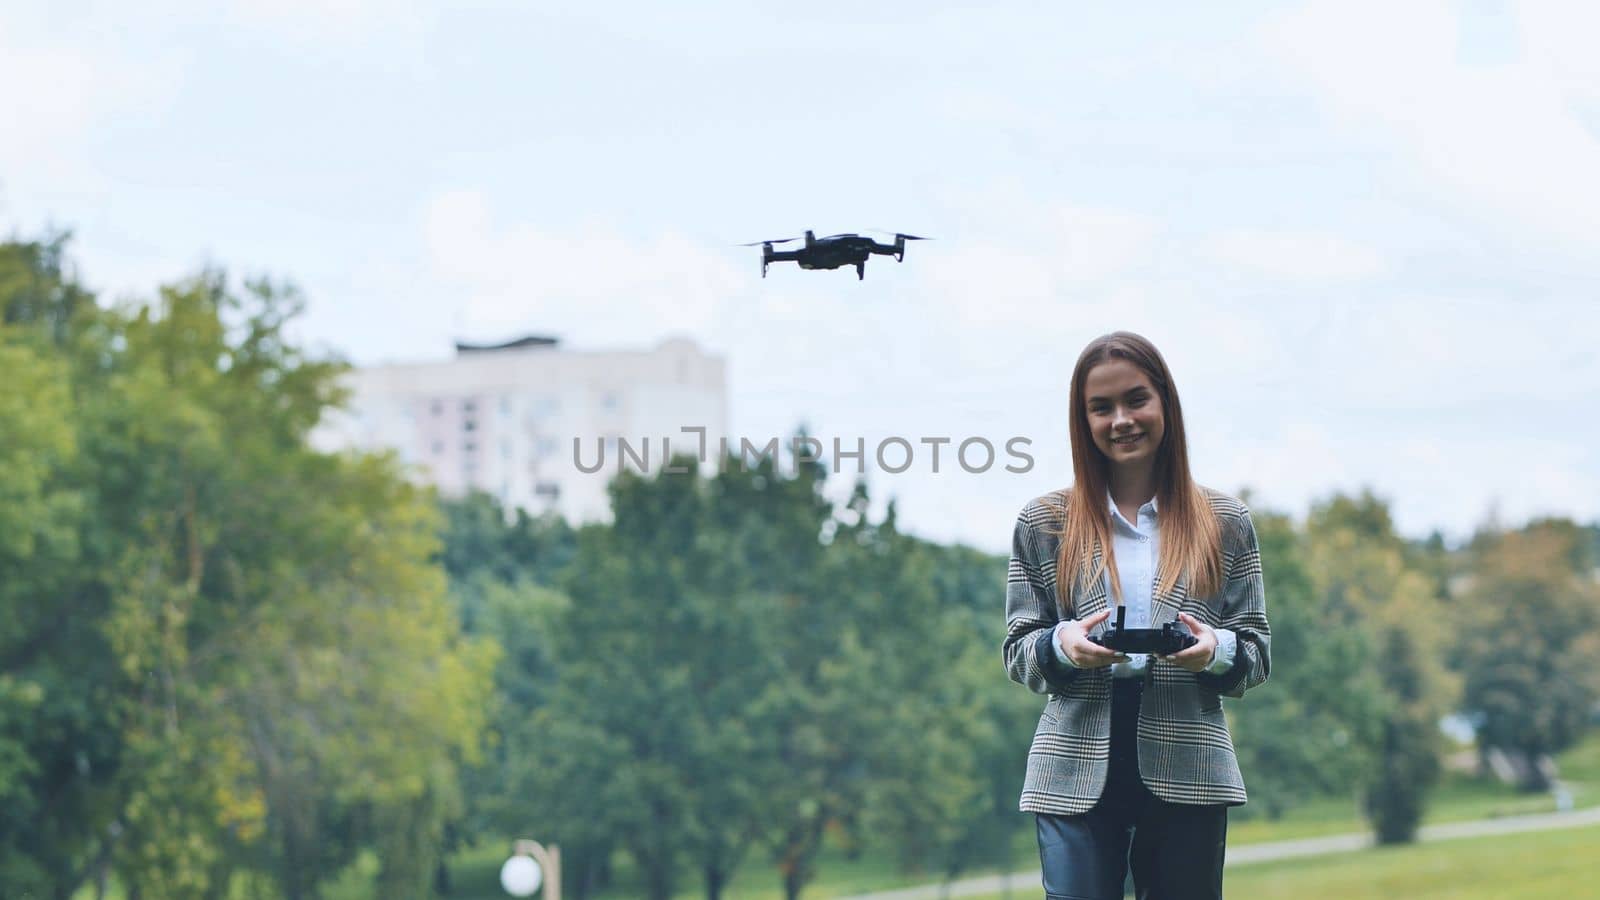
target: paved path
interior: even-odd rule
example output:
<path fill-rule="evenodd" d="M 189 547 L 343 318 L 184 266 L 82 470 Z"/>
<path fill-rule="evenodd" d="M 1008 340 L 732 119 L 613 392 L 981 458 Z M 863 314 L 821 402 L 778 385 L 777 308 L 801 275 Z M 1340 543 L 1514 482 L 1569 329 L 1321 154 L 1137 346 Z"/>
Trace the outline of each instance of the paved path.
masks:
<path fill-rule="evenodd" d="M 1584 826 L 1600 824 L 1600 806 L 1574 812 L 1538 814 L 1424 826 L 1419 833 L 1419 841 L 1425 842 Z M 947 889 L 937 884 L 855 896 L 843 900 L 933 900 L 994 894 L 1008 889 L 1022 896 L 1031 896 L 1040 883 L 1040 871 L 1034 868 L 1011 873 L 1007 876 L 988 876 L 952 882 Z M 1354 851 L 1374 846 L 1370 832 L 1305 839 L 1249 844 L 1228 848 L 1226 863 L 1229 867 L 1273 860 Z"/>

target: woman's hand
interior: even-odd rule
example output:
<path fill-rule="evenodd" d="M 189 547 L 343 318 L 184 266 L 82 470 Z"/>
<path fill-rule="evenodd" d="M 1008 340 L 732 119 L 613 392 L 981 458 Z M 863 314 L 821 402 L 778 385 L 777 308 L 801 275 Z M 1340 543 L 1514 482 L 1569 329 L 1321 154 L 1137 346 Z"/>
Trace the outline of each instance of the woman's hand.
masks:
<path fill-rule="evenodd" d="M 1111 614 L 1109 608 L 1083 620 L 1068 620 L 1057 632 L 1060 646 L 1063 652 L 1076 668 L 1095 669 L 1129 661 L 1124 653 L 1107 648 L 1088 640 L 1088 632 L 1095 626 L 1103 622 Z"/>
<path fill-rule="evenodd" d="M 1211 663 L 1218 644 L 1214 630 L 1198 619 L 1186 613 L 1179 612 L 1179 618 L 1197 639 L 1197 643 L 1177 653 L 1159 657 L 1187 671 L 1197 673 L 1205 670 Z"/>

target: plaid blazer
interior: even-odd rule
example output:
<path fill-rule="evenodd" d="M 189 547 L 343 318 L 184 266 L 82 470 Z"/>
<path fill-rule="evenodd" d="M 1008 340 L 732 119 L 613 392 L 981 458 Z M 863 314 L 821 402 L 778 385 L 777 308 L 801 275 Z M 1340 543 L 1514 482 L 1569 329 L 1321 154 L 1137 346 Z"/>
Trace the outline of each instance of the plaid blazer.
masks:
<path fill-rule="evenodd" d="M 1220 701 L 1223 696 L 1236 698 L 1267 680 L 1270 668 L 1270 630 L 1266 616 L 1259 548 L 1248 508 L 1235 498 L 1207 489 L 1211 507 L 1221 522 L 1224 586 L 1216 597 L 1189 596 L 1183 577 L 1168 591 L 1157 591 L 1152 604 L 1152 623 L 1174 620 L 1181 609 L 1213 627 L 1231 628 L 1238 638 L 1235 662 L 1225 674 L 1193 673 L 1153 657 L 1146 671 L 1138 725 L 1138 761 L 1143 781 L 1153 794 L 1172 803 L 1242 805 L 1248 799 Z M 1004 659 L 1010 678 L 1047 697 L 1030 748 L 1020 810 L 1067 815 L 1089 811 L 1099 800 L 1107 777 L 1110 739 L 1112 678 L 1110 668 L 1082 669 L 1060 662 L 1050 644 L 1054 626 L 1062 618 L 1084 618 L 1105 609 L 1109 602 L 1103 578 L 1086 587 L 1075 584 L 1068 595 L 1058 595 L 1056 565 L 1063 491 L 1032 500 L 1018 516 L 1008 573 Z"/>

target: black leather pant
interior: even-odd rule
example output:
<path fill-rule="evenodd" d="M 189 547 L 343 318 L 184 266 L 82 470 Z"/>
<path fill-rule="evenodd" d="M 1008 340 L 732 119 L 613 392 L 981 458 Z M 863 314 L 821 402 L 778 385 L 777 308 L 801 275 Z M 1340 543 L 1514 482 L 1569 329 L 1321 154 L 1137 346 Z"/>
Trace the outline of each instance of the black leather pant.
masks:
<path fill-rule="evenodd" d="M 1190 805 L 1170 803 L 1154 796 L 1140 779 L 1137 758 L 1137 723 L 1143 679 L 1114 680 L 1110 769 L 1105 789 L 1095 808 L 1077 815 L 1036 814 L 1038 840 L 1047 900 L 1121 900 L 1130 862 L 1137 898 L 1144 900 L 1221 900 L 1227 821 L 1227 805 Z"/>

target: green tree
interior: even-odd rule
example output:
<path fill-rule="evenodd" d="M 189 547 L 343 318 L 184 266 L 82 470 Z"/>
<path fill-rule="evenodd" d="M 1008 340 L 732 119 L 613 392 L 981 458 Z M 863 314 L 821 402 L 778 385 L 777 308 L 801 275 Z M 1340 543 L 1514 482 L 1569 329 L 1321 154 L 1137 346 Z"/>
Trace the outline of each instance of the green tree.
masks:
<path fill-rule="evenodd" d="M 468 810 L 466 832 L 472 839 L 482 835 L 531 837 L 561 844 L 565 894 L 581 900 L 605 885 L 610 854 L 617 844 L 603 809 L 597 808 L 616 767 L 627 765 L 619 744 L 582 718 L 567 718 L 555 693 L 561 670 L 559 628 L 572 612 L 570 598 L 562 592 L 525 581 L 502 583 L 481 575 L 473 589 L 479 598 L 475 630 L 495 637 L 504 651 L 495 673 L 495 688 L 483 761 L 467 775 Z"/>
<path fill-rule="evenodd" d="M 540 717 L 552 739 L 541 759 L 545 779 L 566 796 L 551 801 L 551 829 L 566 847 L 573 834 L 593 846 L 603 834 L 617 835 L 643 875 L 642 893 L 655 899 L 671 896 L 683 865 L 693 862 L 706 878 L 708 894 L 716 897 L 759 831 L 756 810 L 761 785 L 776 776 L 757 704 L 762 685 L 782 677 L 772 653 L 762 584 L 775 573 L 747 563 L 754 537 L 724 527 L 734 517 L 724 498 L 741 491 L 726 482 L 710 484 L 693 472 L 665 472 L 651 479 L 624 472 L 610 483 L 613 526 L 581 529 L 565 589 L 573 601 L 556 628 L 557 677 Z"/>
<path fill-rule="evenodd" d="M 306 359 L 283 339 L 283 326 L 300 308 L 298 296 L 262 282 L 237 295 L 219 273 L 162 290 L 160 308 L 135 311 L 119 327 L 124 349 L 92 421 L 99 467 L 120 489 L 103 508 L 105 523 L 130 538 L 115 560 L 113 606 L 105 627 L 127 676 L 137 682 L 126 740 L 134 758 L 119 869 L 127 883 L 162 896 L 215 894 L 228 884 L 228 870 L 263 856 L 285 897 L 309 897 L 363 845 L 408 848 L 385 854 L 379 881 L 387 896 L 423 896 L 433 861 L 421 848 L 451 807 L 453 766 L 476 747 L 494 647 L 462 641 L 444 598 L 442 573 L 429 562 L 436 549 L 432 499 L 405 482 L 389 458 L 324 456 L 307 449 L 307 433 L 338 395 L 336 363 Z"/>
<path fill-rule="evenodd" d="M 1017 748 L 1037 714 L 1032 698 L 1018 695 L 993 677 L 990 608 L 997 578 L 1003 578 L 1004 561 L 966 548 L 941 548 L 898 531 L 892 500 L 882 521 L 872 523 L 865 514 L 870 503 L 864 486 L 858 485 L 828 548 L 836 584 L 847 603 L 838 620 L 842 641 L 825 661 L 837 718 L 850 726 L 848 746 L 841 742 L 842 774 L 859 775 L 859 783 L 840 779 L 836 820 L 871 837 L 869 841 L 893 852 L 904 871 L 935 874 L 949 880 L 976 864 L 1008 864 L 1011 840 L 1025 819 L 1016 813 Z"/>
<path fill-rule="evenodd" d="M 508 511 L 490 494 L 475 491 L 463 498 L 440 500 L 444 523 L 440 536 L 442 545 L 439 560 L 452 580 L 452 590 L 466 586 L 468 582 L 511 584 L 522 582 L 553 586 L 563 579 L 576 551 L 576 533 L 564 520 L 553 514 L 533 518 L 523 509 Z"/>
<path fill-rule="evenodd" d="M 883 523 L 868 521 L 869 497 L 860 483 L 836 519 L 820 499 L 825 470 L 796 463 L 796 477 L 783 483 L 796 497 L 787 530 L 764 526 L 786 546 L 796 547 L 784 571 L 789 573 L 772 616 L 776 626 L 773 641 L 783 678 L 766 683 L 763 698 L 771 732 L 781 737 L 775 753 L 787 775 L 770 790 L 767 841 L 779 870 L 785 895 L 793 900 L 816 875 L 816 860 L 829 825 L 857 823 L 873 788 L 873 764 L 888 709 L 883 705 L 905 668 L 895 652 L 914 650 L 915 637 L 905 625 L 917 609 L 931 609 L 925 585 L 910 595 L 898 596 L 893 583 L 904 563 L 898 557 L 892 505 Z"/>
<path fill-rule="evenodd" d="M 92 319 L 96 309 L 65 268 L 63 235 L 45 241 L 0 243 L 0 369 L 7 383 L 0 395 L 0 618 L 0 883 L 10 892 L 62 899 L 103 866 L 113 839 L 122 720 L 116 698 L 124 687 L 100 627 L 108 599 L 93 577 L 99 556 L 95 543 L 84 543 L 92 524 L 92 467 L 84 461 L 75 419 L 69 326 Z"/>
<path fill-rule="evenodd" d="M 1362 657 L 1382 688 L 1378 730 L 1368 758 L 1372 763 L 1360 781 L 1362 802 L 1381 843 L 1412 841 L 1429 793 L 1437 781 L 1442 739 L 1436 723 L 1453 704 L 1460 687 L 1444 666 L 1444 656 L 1455 634 L 1430 576 L 1410 563 L 1405 544 L 1395 533 L 1385 503 L 1367 491 L 1356 497 L 1336 496 L 1314 507 L 1307 521 L 1306 558 L 1317 609 L 1328 628 L 1358 628 L 1369 651 Z M 1351 675 L 1365 677 L 1358 668 Z"/>
<path fill-rule="evenodd" d="M 31 521 L 0 539 L 7 679 L 0 686 L 0 788 L 11 802 L 0 822 L 0 863 L 42 892 L 65 898 L 93 870 L 114 866 L 130 897 L 223 897 L 239 872 L 267 872 L 285 897 L 308 897 L 362 845 L 384 850 L 380 882 L 386 896 L 424 896 L 440 820 L 453 814 L 455 769 L 477 747 L 495 646 L 461 639 L 437 567 L 433 499 L 405 482 L 391 458 L 320 455 L 307 447 L 307 433 L 339 395 L 340 364 L 307 357 L 285 338 L 284 327 L 301 306 L 294 292 L 261 281 L 237 290 L 218 272 L 162 289 L 155 306 L 102 309 L 64 277 L 60 243 L 0 249 L 0 356 L 27 390 L 0 402 L 8 449 L 27 453 L 0 478 L 2 517 L 21 510 Z"/>
<path fill-rule="evenodd" d="M 1261 550 L 1273 639 L 1275 689 L 1251 696 L 1251 702 L 1228 707 L 1229 726 L 1249 785 L 1251 802 L 1243 811 L 1275 819 L 1312 797 L 1341 793 L 1373 769 L 1385 705 L 1385 690 L 1375 661 L 1379 650 L 1362 624 L 1321 604 L 1307 568 L 1305 538 L 1287 517 L 1258 509 L 1252 512 Z"/>
<path fill-rule="evenodd" d="M 569 803 L 568 785 L 549 779 L 549 773 L 565 770 L 556 756 L 572 745 L 562 738 L 571 723 L 553 721 L 549 707 L 558 672 L 556 632 L 571 606 L 569 597 L 552 586 L 563 582 L 577 549 L 577 532 L 558 516 L 531 517 L 523 510 L 508 513 L 493 496 L 478 491 L 460 499 L 442 499 L 441 561 L 450 578 L 450 593 L 465 633 L 496 639 L 504 650 L 496 668 L 483 761 L 466 772 L 463 781 L 465 812 L 449 830 L 452 841 L 474 843 L 486 836 L 536 836 L 559 830 L 567 894 L 582 900 L 603 885 L 614 840 L 607 829 L 595 825 L 581 801 Z M 592 767 L 575 784 L 594 785 L 606 780 L 604 768 Z M 448 887 L 451 875 L 442 866 L 436 884 Z"/>
<path fill-rule="evenodd" d="M 1464 707 L 1480 718 L 1480 749 L 1500 748 L 1522 758 L 1523 788 L 1530 791 L 1548 790 L 1548 776 L 1539 761 L 1573 745 L 1585 732 L 1598 695 L 1593 662 L 1600 647 L 1600 586 L 1593 576 L 1593 550 L 1583 529 L 1566 520 L 1541 520 L 1491 540 L 1480 541 L 1459 613 L 1464 625 L 1458 646 L 1460 665 L 1465 677 Z"/>
<path fill-rule="evenodd" d="M 0 324 L 20 326 L 39 335 L 47 344 L 59 346 L 65 343 L 75 326 L 94 310 L 93 294 L 81 285 L 73 273 L 67 255 L 70 233 L 58 232 L 36 241 L 8 241 L 0 244 Z"/>

